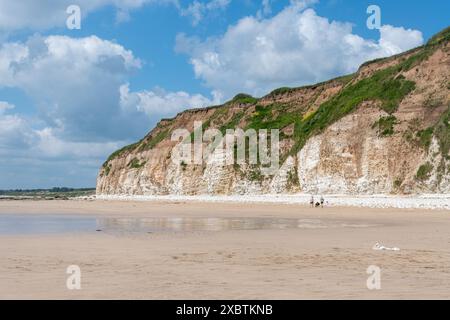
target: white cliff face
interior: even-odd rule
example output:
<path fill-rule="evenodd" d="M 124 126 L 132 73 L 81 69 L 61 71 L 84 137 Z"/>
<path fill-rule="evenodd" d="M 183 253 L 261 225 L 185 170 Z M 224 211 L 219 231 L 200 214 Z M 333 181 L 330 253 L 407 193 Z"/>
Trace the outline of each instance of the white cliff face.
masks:
<path fill-rule="evenodd" d="M 359 130 L 367 123 L 376 121 L 383 113 L 379 111 L 368 112 L 366 108 L 363 112 L 347 116 L 326 129 L 324 133 L 310 139 L 298 154 L 298 178 L 300 182 L 300 189 L 305 193 L 352 194 L 387 194 L 399 192 L 406 193 L 449 193 L 450 175 L 448 169 L 449 161 L 443 157 L 437 139 L 433 137 L 430 148 L 427 152 L 404 141 L 401 133 L 388 137 L 378 137 L 376 130 Z M 429 163 L 433 166 L 429 178 L 423 181 L 418 181 L 416 175 L 420 166 Z"/>
<path fill-rule="evenodd" d="M 430 164 L 432 168 L 428 178 L 422 183 L 419 186 L 424 193 L 430 193 L 437 192 L 446 194 L 450 192 L 450 174 L 442 174 L 442 168 L 450 168 L 450 161 L 444 158 L 440 150 L 439 143 L 437 139 L 433 137 L 425 162 Z"/>
<path fill-rule="evenodd" d="M 274 175 L 266 177 L 262 176 L 257 179 L 250 178 L 254 169 L 247 165 L 238 166 L 226 165 L 227 153 L 223 150 L 216 150 L 203 165 L 186 165 L 174 163 L 166 155 L 155 157 L 153 161 L 148 161 L 142 168 L 123 170 L 119 170 L 115 183 L 109 183 L 100 177 L 98 182 L 103 194 L 160 195 L 162 194 L 189 195 L 245 194 L 249 195 L 291 193 L 296 192 L 319 194 L 344 194 L 361 195 L 403 193 L 450 193 L 450 178 L 449 171 L 444 169 L 450 167 L 450 162 L 442 156 L 437 139 L 433 138 L 428 152 L 418 147 L 405 142 L 401 132 L 388 137 L 379 137 L 376 130 L 369 125 L 386 114 L 375 108 L 365 108 L 340 120 L 329 127 L 321 134 L 310 138 L 296 157 L 289 156 Z M 423 181 L 418 181 L 416 176 L 419 166 L 429 162 L 432 166 L 429 178 Z M 131 162 L 132 156 L 122 161 L 116 166 Z"/>
<path fill-rule="evenodd" d="M 392 147 L 399 143 L 399 137 L 378 138 L 376 130 L 360 130 L 367 123 L 374 123 L 383 113 L 375 109 L 370 112 L 365 111 L 347 116 L 326 129 L 324 133 L 310 139 L 298 155 L 298 176 L 300 183 L 300 187 L 303 192 L 329 194 L 377 194 L 393 192 L 396 175 L 400 173 L 391 165 L 400 155 L 401 150 Z"/>
<path fill-rule="evenodd" d="M 292 187 L 291 184 L 293 183 L 292 180 L 295 175 L 295 159 L 290 155 L 281 167 L 271 180 L 269 187 L 270 193 L 274 194 L 283 193 L 288 193 Z"/>
<path fill-rule="evenodd" d="M 220 148 L 215 150 L 209 157 L 210 158 L 205 159 L 206 167 L 204 171 L 202 176 L 202 180 L 206 182 L 206 188 L 205 193 L 210 194 L 218 194 L 223 193 L 227 191 L 229 182 L 232 174 L 227 166 L 225 166 L 226 157 L 226 153 L 224 149 Z"/>
<path fill-rule="evenodd" d="M 169 194 L 181 195 L 185 194 L 185 189 L 183 183 L 184 182 L 184 178 L 183 169 L 181 165 L 173 164 L 175 163 L 170 163 L 167 169 L 167 174 L 165 184 Z"/>

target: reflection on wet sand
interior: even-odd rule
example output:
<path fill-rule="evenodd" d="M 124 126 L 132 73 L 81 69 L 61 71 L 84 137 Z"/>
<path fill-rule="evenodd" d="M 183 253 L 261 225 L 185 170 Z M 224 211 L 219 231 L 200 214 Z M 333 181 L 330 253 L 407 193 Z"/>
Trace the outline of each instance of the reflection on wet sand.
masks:
<path fill-rule="evenodd" d="M 358 224 L 350 226 L 343 223 L 329 221 L 325 222 L 318 219 L 290 219 L 268 218 L 103 218 L 97 220 L 97 225 L 102 231 L 123 232 L 151 233 L 158 232 L 182 232 L 205 231 L 249 230 L 280 229 L 308 229 L 338 227 L 370 227 L 370 225 Z"/>
<path fill-rule="evenodd" d="M 0 214 L 0 235 L 41 234 L 54 234 L 75 233 L 95 231 L 96 221 L 94 217 L 90 217 L 73 215 L 68 216 L 48 215 L 34 215 Z"/>
<path fill-rule="evenodd" d="M 373 226 L 371 225 L 355 223 L 350 224 L 343 221 L 338 221 L 314 219 L 270 218 L 203 218 L 199 217 L 191 218 L 184 217 L 168 218 L 136 218 L 132 217 L 126 218 L 113 218 L 111 217 L 99 218 L 71 215 L 72 216 L 42 215 L 31 216 L 21 215 L 0 215 L 0 235 L 5 234 L 35 234 L 92 232 L 99 231 L 115 233 L 147 233 L 213 231 L 244 230 L 296 229 L 343 228 L 361 228 Z"/>

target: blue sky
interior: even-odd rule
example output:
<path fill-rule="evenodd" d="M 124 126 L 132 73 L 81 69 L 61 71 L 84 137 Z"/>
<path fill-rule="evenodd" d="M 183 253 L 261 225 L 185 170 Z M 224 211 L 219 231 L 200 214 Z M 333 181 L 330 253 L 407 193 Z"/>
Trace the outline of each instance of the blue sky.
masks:
<path fill-rule="evenodd" d="M 448 26 L 450 2 L 438 0 L 423 1 L 299 0 L 87 0 L 51 0 L 31 1 L 0 0 L 0 189 L 69 186 L 77 187 L 94 186 L 98 168 L 108 155 L 117 148 L 141 138 L 163 117 L 170 117 L 187 108 L 199 107 L 223 102 L 241 91 L 260 96 L 277 87 L 302 85 L 321 81 L 354 71 L 366 60 L 398 53 L 422 44 L 435 33 Z M 66 26 L 66 7 L 73 4 L 81 6 L 81 30 L 69 30 Z M 381 29 L 368 30 L 366 8 L 373 3 L 381 8 Z"/>

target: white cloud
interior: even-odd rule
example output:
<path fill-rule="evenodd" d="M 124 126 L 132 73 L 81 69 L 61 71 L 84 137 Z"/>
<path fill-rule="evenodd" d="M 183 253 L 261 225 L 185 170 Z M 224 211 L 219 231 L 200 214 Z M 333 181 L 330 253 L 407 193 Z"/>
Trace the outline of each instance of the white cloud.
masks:
<path fill-rule="evenodd" d="M 0 114 L 0 177 L 0 189 L 17 188 L 28 188 L 62 186 L 69 186 L 82 187 L 95 185 L 95 178 L 98 168 L 106 156 L 128 142 L 77 142 L 64 140 L 58 137 L 57 128 L 33 129 L 33 121 L 17 114 Z"/>
<path fill-rule="evenodd" d="M 11 161 L 16 157 L 27 157 L 35 159 L 64 158 L 64 159 L 73 158 L 95 159 L 104 158 L 107 153 L 117 149 L 120 144 L 118 141 L 97 143 L 95 142 L 73 142 L 59 138 L 61 129 L 46 127 L 42 129 L 33 128 L 35 119 L 28 119 L 19 114 L 6 114 L 0 112 L 0 154 L 2 157 L 7 156 Z M 7 104 L 6 110 L 13 110 L 13 105 Z M 0 111 L 4 107 L 3 102 L 0 102 Z"/>
<path fill-rule="evenodd" d="M 20 117 L 16 115 L 5 115 L 0 113 L 0 152 L 2 148 L 3 149 L 8 150 L 12 148 L 22 148 L 24 145 L 28 145 L 28 143 L 32 138 L 32 133 L 27 126 L 25 121 Z"/>
<path fill-rule="evenodd" d="M 66 12 L 67 6 L 75 4 L 81 7 L 82 17 L 86 17 L 89 13 L 103 6 L 111 5 L 116 7 L 121 10 L 126 10 L 138 7 L 143 4 L 144 0 L 130 0 L 126 1 L 112 0 L 42 0 L 38 1 L 34 0 L 0 0 L 0 30 L 6 30 L 11 31 L 24 29 L 37 30 L 42 30 L 54 27 L 64 27 L 68 15 Z"/>
<path fill-rule="evenodd" d="M 7 110 L 11 110 L 15 108 L 15 106 L 14 105 L 9 103 L 5 101 L 0 101 L 0 115 L 4 114 Z"/>
<path fill-rule="evenodd" d="M 171 116 L 187 108 L 206 106 L 214 102 L 201 95 L 192 95 L 185 92 L 168 92 L 162 89 L 147 90 L 132 92 L 127 84 L 130 75 L 141 67 L 141 61 L 121 45 L 93 36 L 76 39 L 64 36 L 53 36 L 43 37 L 35 35 L 24 42 L 9 42 L 0 46 L 0 88 L 8 87 L 20 90 L 27 96 L 32 103 L 28 108 L 30 116 L 14 113 L 14 105 L 5 101 L 0 101 L 0 176 L 4 176 L 11 171 L 13 165 L 21 163 L 33 174 L 42 177 L 42 182 L 34 182 L 41 186 L 52 180 L 48 177 L 55 174 L 51 168 L 58 167 L 62 176 L 66 177 L 64 169 L 87 164 L 91 171 L 82 173 L 94 182 L 96 170 L 111 152 L 140 138 L 150 130 L 161 117 Z M 28 181 L 26 175 L 18 168 L 15 183 L 25 185 Z M 0 188 L 5 187 L 0 180 Z M 38 110 L 33 113 L 33 106 Z M 74 181 L 72 176 L 66 178 Z"/>
<path fill-rule="evenodd" d="M 190 16 L 192 19 L 192 23 L 194 26 L 199 24 L 200 21 L 208 14 L 215 11 L 220 10 L 224 10 L 230 4 L 231 0 L 211 0 L 207 2 L 202 2 L 195 0 L 186 8 L 181 8 L 179 13 L 183 16 Z"/>
<path fill-rule="evenodd" d="M 132 52 L 118 44 L 93 36 L 77 39 L 64 36 L 51 36 L 47 37 L 33 36 L 24 43 L 6 43 L 0 47 L 0 86 L 20 89 L 33 101 L 39 112 L 39 119 L 42 123 L 41 127 L 52 128 L 54 134 L 64 140 L 78 142 L 86 141 L 93 142 L 116 141 L 126 139 L 135 139 L 146 133 L 162 116 L 171 116 L 187 108 L 202 107 L 218 102 L 217 99 L 211 100 L 199 94 L 191 94 L 184 92 L 168 92 L 159 88 L 148 91 L 131 92 L 127 83 L 131 73 L 141 67 L 141 61 L 135 57 Z M 10 105 L 4 102 L 0 104 L 1 113 L 10 108 Z"/>
<path fill-rule="evenodd" d="M 35 130 L 36 140 L 35 145 L 30 147 L 31 151 L 38 151 L 41 156 L 47 158 L 61 158 L 68 159 L 66 158 L 83 159 L 104 159 L 105 155 L 119 148 L 121 142 L 114 141 L 98 143 L 99 142 L 76 142 L 64 140 L 58 137 L 58 129 L 52 128 L 45 128 L 40 130 Z"/>
<path fill-rule="evenodd" d="M 150 117 L 171 117 L 175 115 L 179 112 L 187 109 L 204 107 L 219 103 L 218 98 L 211 100 L 204 96 L 199 94 L 192 95 L 184 91 L 172 92 L 168 92 L 160 88 L 156 88 L 150 91 L 146 90 L 135 92 L 130 92 L 128 83 L 120 87 L 120 103 L 122 108 L 127 109 L 132 108 L 145 113 Z"/>
<path fill-rule="evenodd" d="M 27 118 L 20 114 L 0 113 L 0 189 L 17 188 L 27 188 L 61 186 L 76 186 L 81 187 L 94 186 L 96 173 L 100 165 L 109 154 L 131 141 L 90 142 L 86 141 L 69 141 L 60 137 L 60 129 L 47 127 L 40 129 L 36 129 L 36 118 Z M 9 103 L 6 110 L 12 110 Z"/>
<path fill-rule="evenodd" d="M 116 11 L 116 21 L 120 23 L 129 20 L 130 16 L 130 11 L 138 9 L 146 5 L 172 5 L 179 11 L 180 15 L 192 17 L 194 25 L 198 24 L 205 16 L 212 12 L 226 8 L 232 0 L 211 0 L 207 2 L 202 2 L 195 0 L 187 5 L 187 7 L 183 7 L 180 0 L 76 0 L 78 1 L 70 0 L 0 0 L 0 38 L 5 37 L 8 32 L 20 30 L 41 31 L 56 27 L 65 28 L 67 19 L 69 15 L 66 12 L 67 7 L 71 5 L 77 5 L 81 8 L 82 19 L 85 19 L 89 14 L 107 6 L 114 7 Z"/>
<path fill-rule="evenodd" d="M 395 27 L 388 25 L 383 25 L 380 30 L 380 38 L 379 42 L 380 46 L 386 51 L 388 55 L 392 55 L 401 52 L 406 51 L 423 43 L 423 37 L 421 32 L 416 30 L 409 29 L 405 29 L 402 27 Z"/>
<path fill-rule="evenodd" d="M 260 10 L 258 10 L 257 15 L 256 13 L 257 18 L 261 19 L 271 14 L 272 13 L 271 0 L 262 0 L 261 6 L 262 6 Z"/>
<path fill-rule="evenodd" d="M 290 5 L 272 18 L 262 19 L 255 17 L 246 17 L 229 27 L 223 36 L 203 40 L 181 34 L 177 35 L 176 51 L 188 54 L 196 76 L 204 81 L 207 86 L 221 93 L 228 99 L 240 91 L 260 96 L 277 87 L 309 84 L 325 80 L 335 76 L 354 72 L 360 64 L 368 60 L 394 54 L 422 44 L 424 39 L 419 31 L 389 26 L 382 26 L 379 42 L 366 39 L 352 33 L 352 24 L 343 22 L 330 21 L 326 18 L 318 16 L 314 10 L 304 8 L 311 2 L 294 1 Z"/>
<path fill-rule="evenodd" d="M 6 43 L 0 47 L 0 86 L 19 88 L 28 95 L 38 108 L 41 116 L 49 127 L 63 127 L 66 135 L 83 139 L 101 139 L 120 138 L 128 129 L 117 130 L 117 125 L 122 122 L 125 118 L 129 121 L 138 117 L 137 112 L 123 115 L 119 103 L 119 86 L 126 81 L 132 72 L 140 67 L 141 63 L 130 51 L 117 44 L 94 36 L 77 39 L 64 36 L 52 36 L 46 37 L 34 36 L 24 43 Z M 136 121 L 136 127 L 142 129 L 145 125 L 144 119 Z M 133 134 L 133 129 L 129 129 L 128 133 Z"/>
<path fill-rule="evenodd" d="M 119 20 L 125 20 L 130 10 L 138 9 L 146 4 L 173 4 L 178 6 L 178 0 L 76 0 L 42 0 L 38 1 L 34 0 L 0 0 L 0 30 L 18 30 L 22 29 L 41 30 L 53 27 L 64 27 L 68 15 L 66 12 L 67 7 L 74 4 L 80 6 L 83 19 L 92 12 L 106 6 L 112 6 L 116 8 Z"/>
<path fill-rule="evenodd" d="M 141 67 L 141 61 L 134 57 L 133 53 L 120 45 L 94 36 L 76 39 L 65 36 L 52 36 L 46 37 L 34 36 L 25 43 L 8 43 L 0 47 L 0 86 L 19 88 L 33 100 L 46 127 L 58 128 L 58 134 L 66 139 L 85 141 L 114 141 L 126 137 L 130 139 L 137 138 L 144 134 L 162 117 L 172 116 L 185 109 L 206 106 L 218 102 L 218 97 L 212 100 L 199 94 L 190 94 L 186 92 L 168 92 L 160 88 L 135 92 L 130 92 L 129 86 L 125 84 L 130 74 Z"/>

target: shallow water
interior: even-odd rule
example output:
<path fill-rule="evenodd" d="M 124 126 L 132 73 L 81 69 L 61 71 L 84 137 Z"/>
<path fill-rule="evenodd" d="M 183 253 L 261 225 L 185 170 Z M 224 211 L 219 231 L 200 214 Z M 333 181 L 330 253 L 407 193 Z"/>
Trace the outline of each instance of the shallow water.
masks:
<path fill-rule="evenodd" d="M 81 216 L 33 215 L 34 216 L 20 215 L 0 215 L 0 234 L 49 234 L 87 232 L 92 232 L 99 231 L 113 233 L 151 233 L 174 232 L 215 231 L 240 230 L 258 230 L 281 229 L 312 229 L 342 227 L 370 227 L 370 225 L 360 224 L 350 224 L 329 221 L 325 222 L 319 219 L 298 219 L 276 218 L 168 218 L 101 218 Z"/>
<path fill-rule="evenodd" d="M 49 234 L 72 233 L 91 231 L 95 231 L 97 223 L 95 217 L 71 216 L 38 215 L 28 216 L 30 215 L 15 215 L 11 214 L 9 215 L 0 215 L 0 235 L 35 234 Z"/>
<path fill-rule="evenodd" d="M 322 228 L 326 227 L 320 220 L 300 219 L 257 218 L 138 218 L 108 218 L 106 219 L 98 219 L 98 225 L 100 229 L 111 231 L 138 232 L 165 232 L 169 231 L 176 232 L 207 231 L 246 230 L 282 229 L 303 228 Z"/>

